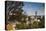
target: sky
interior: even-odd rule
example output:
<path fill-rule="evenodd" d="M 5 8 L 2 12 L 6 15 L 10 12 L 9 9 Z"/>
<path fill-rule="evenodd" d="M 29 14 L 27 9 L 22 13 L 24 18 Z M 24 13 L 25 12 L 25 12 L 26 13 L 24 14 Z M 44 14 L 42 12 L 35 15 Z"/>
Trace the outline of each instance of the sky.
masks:
<path fill-rule="evenodd" d="M 45 9 L 44 5 L 45 7 L 44 3 L 40 3 L 28 2 L 24 2 L 24 5 L 22 9 L 24 10 L 24 13 L 25 11 L 28 16 L 33 15 L 35 15 L 36 10 L 37 11 L 37 15 L 44 15 L 45 13 L 44 14 Z"/>

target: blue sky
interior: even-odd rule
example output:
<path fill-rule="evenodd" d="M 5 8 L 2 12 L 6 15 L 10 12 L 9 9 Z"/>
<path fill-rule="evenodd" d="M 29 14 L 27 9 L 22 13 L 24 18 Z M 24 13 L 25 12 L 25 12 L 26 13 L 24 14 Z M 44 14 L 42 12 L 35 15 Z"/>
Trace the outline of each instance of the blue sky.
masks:
<path fill-rule="evenodd" d="M 26 14 L 30 16 L 31 15 L 35 15 L 35 11 L 37 11 L 37 15 L 44 15 L 45 14 L 44 11 L 44 3 L 36 3 L 28 2 L 24 2 L 24 5 L 22 9 L 25 10 L 23 11 L 27 13 Z"/>

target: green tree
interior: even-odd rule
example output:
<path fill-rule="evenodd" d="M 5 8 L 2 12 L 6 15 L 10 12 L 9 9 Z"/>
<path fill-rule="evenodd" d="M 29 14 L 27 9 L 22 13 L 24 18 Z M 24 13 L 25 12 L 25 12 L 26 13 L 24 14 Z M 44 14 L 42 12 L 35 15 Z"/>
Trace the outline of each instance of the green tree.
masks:
<path fill-rule="evenodd" d="M 23 2 L 13 1 L 6 1 L 6 9 L 7 13 L 6 11 L 7 15 L 7 20 L 10 21 L 14 22 L 14 20 L 21 21 L 22 15 L 22 11 L 23 13 L 22 7 L 24 6 Z M 12 13 L 12 15 L 8 15 L 11 13 Z M 8 18 L 9 16 L 9 20 Z M 14 16 L 14 14 L 15 14 L 15 15 Z"/>

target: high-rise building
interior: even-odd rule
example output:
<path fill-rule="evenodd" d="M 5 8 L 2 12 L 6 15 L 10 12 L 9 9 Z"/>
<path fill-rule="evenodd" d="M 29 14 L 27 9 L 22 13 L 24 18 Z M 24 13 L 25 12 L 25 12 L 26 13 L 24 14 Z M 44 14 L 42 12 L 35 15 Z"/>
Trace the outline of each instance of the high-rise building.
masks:
<path fill-rule="evenodd" d="M 35 19 L 37 16 L 37 11 L 35 11 Z"/>

